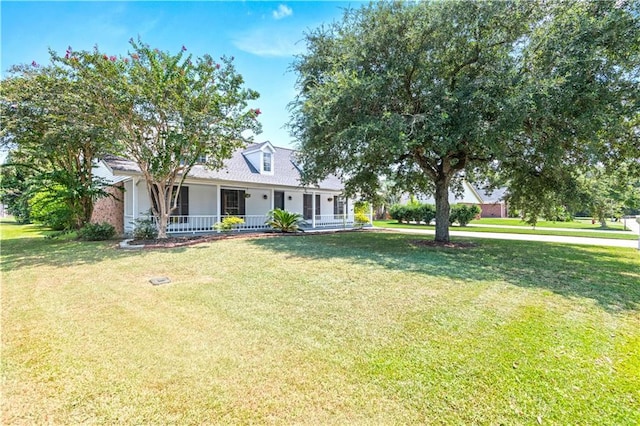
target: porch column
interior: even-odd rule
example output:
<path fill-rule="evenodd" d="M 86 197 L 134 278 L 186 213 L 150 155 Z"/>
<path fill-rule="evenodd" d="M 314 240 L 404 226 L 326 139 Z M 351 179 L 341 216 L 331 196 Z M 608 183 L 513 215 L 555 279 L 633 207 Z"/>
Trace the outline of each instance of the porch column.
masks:
<path fill-rule="evenodd" d="M 312 228 L 315 229 L 316 227 L 316 193 L 312 191 Z"/>
<path fill-rule="evenodd" d="M 138 216 L 138 198 L 137 189 L 138 179 L 134 177 L 132 180 L 132 210 L 133 222 L 134 220 L 134 223 Z"/>
<path fill-rule="evenodd" d="M 214 213 L 214 222 L 216 223 L 220 222 L 221 201 L 221 186 L 219 185 L 215 185 L 217 194 L 216 197 L 216 209 Z M 217 232 L 220 233 L 220 229 L 218 229 Z"/>
<path fill-rule="evenodd" d="M 348 199 L 349 198 L 345 197 L 343 211 L 343 228 L 346 228 L 347 219 L 348 213 Z"/>

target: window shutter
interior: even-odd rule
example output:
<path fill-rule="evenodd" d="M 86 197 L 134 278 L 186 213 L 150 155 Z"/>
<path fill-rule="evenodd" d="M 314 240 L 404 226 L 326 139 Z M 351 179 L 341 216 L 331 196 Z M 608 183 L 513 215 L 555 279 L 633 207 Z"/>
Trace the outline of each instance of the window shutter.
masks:
<path fill-rule="evenodd" d="M 239 202 L 238 215 L 243 216 L 246 214 L 245 211 L 245 191 L 241 190 L 238 193 Z"/>
<path fill-rule="evenodd" d="M 180 215 L 185 216 L 189 215 L 189 188 L 182 185 L 178 199 L 178 210 L 177 214 Z"/>

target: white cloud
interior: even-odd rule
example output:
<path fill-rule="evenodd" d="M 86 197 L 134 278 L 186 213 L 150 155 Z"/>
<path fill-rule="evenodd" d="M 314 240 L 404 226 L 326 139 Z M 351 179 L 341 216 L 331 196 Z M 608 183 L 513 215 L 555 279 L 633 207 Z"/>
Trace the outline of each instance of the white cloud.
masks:
<path fill-rule="evenodd" d="M 272 12 L 272 15 L 274 19 L 278 20 L 292 15 L 293 14 L 293 10 L 287 6 L 283 4 L 280 4 L 277 9 Z"/>
<path fill-rule="evenodd" d="M 302 36 L 296 33 L 288 32 L 285 30 L 268 30 L 263 28 L 254 30 L 250 32 L 237 36 L 233 41 L 234 46 L 243 51 L 262 57 L 290 57 L 304 52 L 305 44 L 299 41 Z"/>

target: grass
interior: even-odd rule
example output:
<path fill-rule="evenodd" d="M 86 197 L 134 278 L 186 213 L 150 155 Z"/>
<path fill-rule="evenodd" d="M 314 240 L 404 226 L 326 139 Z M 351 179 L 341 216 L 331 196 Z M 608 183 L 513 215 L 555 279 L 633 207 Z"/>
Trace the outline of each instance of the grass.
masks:
<path fill-rule="evenodd" d="M 625 230 L 624 225 L 622 221 L 617 222 L 607 221 L 605 229 L 601 227 L 599 222 L 593 223 L 591 219 L 576 219 L 570 222 L 537 221 L 536 227 L 558 228 L 571 229 L 581 229 L 597 231 L 603 231 L 612 230 L 621 231 Z M 531 225 L 517 218 L 483 218 L 472 222 L 473 223 L 487 225 L 519 226 L 531 228 Z"/>
<path fill-rule="evenodd" d="M 567 230 L 559 229 L 547 230 L 522 226 L 521 228 L 507 228 L 498 226 L 492 227 L 474 227 L 475 223 L 481 224 L 483 219 L 480 221 L 474 221 L 465 227 L 453 226 L 449 229 L 456 231 L 494 233 L 537 235 L 569 236 L 576 237 L 604 238 L 626 240 L 637 240 L 639 236 L 631 232 L 625 233 L 620 233 L 592 230 Z M 435 231 L 435 226 L 422 224 L 413 224 L 399 223 L 395 220 L 375 220 L 373 223 L 375 227 L 384 228 L 395 228 L 412 229 L 431 230 Z"/>
<path fill-rule="evenodd" d="M 465 249 L 417 246 L 421 237 L 379 232 L 363 232 L 220 241 L 184 248 L 165 250 L 125 251 L 113 249 L 114 243 L 44 240 L 37 229 L 2 223 L 2 424 L 82 423 L 177 424 L 226 423 L 373 424 L 637 424 L 640 420 L 640 258 L 636 250 L 512 241 L 482 240 Z M 156 276 L 168 276 L 173 283 L 155 288 L 147 281 Z"/>

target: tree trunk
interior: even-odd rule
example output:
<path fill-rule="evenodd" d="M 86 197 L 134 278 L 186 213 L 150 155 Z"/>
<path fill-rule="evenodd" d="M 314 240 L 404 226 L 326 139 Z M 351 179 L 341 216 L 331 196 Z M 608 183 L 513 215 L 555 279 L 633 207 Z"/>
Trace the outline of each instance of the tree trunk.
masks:
<path fill-rule="evenodd" d="M 169 213 L 168 210 L 169 204 L 167 201 L 168 196 L 167 193 L 167 187 L 162 183 L 157 183 L 151 182 L 147 176 L 147 186 L 152 205 L 152 210 L 157 222 L 156 221 L 158 233 L 157 238 L 160 239 L 167 239 L 167 230 Z"/>
<path fill-rule="evenodd" d="M 450 242 L 449 229 L 450 206 L 448 201 L 449 189 L 449 179 L 445 177 L 441 177 L 435 181 L 436 224 L 435 242 Z"/>

